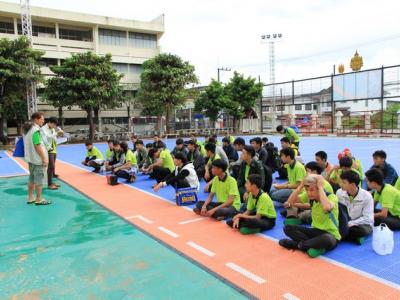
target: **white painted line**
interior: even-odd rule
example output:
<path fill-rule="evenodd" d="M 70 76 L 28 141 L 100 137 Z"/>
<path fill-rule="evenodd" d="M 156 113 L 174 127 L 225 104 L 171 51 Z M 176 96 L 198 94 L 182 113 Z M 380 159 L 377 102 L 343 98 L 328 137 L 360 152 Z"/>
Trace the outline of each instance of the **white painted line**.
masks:
<path fill-rule="evenodd" d="M 206 219 L 207 218 L 202 217 L 201 218 L 197 218 L 185 221 L 180 222 L 177 224 L 182 225 L 183 225 L 196 222 Z"/>
<path fill-rule="evenodd" d="M 191 241 L 187 242 L 186 244 L 204 254 L 211 257 L 215 256 L 215 253 L 195 243 Z"/>
<path fill-rule="evenodd" d="M 161 226 L 157 228 L 159 229 L 159 230 L 167 234 L 168 235 L 173 236 L 171 237 L 178 238 L 179 236 L 179 235 L 172 231 L 164 227 Z"/>
<path fill-rule="evenodd" d="M 136 215 L 134 216 L 124 217 L 129 220 L 132 219 L 138 219 L 148 224 L 152 224 L 153 222 L 154 221 L 150 220 L 147 218 L 140 215 Z"/>
<path fill-rule="evenodd" d="M 6 151 L 3 152 L 11 159 L 21 168 L 28 174 L 29 173 L 27 169 L 21 164 L 12 156 Z"/>
<path fill-rule="evenodd" d="M 297 297 L 290 293 L 285 293 L 283 296 L 284 299 L 289 300 L 301 300 L 301 299 Z"/>
<path fill-rule="evenodd" d="M 259 284 L 262 284 L 266 282 L 266 280 L 245 269 L 231 262 L 227 263 L 226 262 L 226 266 L 233 270 L 250 279 Z"/>

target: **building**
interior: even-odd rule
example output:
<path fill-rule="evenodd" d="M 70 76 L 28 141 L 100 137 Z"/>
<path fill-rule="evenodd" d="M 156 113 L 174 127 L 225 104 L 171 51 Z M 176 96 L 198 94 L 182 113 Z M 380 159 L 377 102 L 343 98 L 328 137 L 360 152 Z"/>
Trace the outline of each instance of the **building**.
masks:
<path fill-rule="evenodd" d="M 45 51 L 41 64 L 42 73 L 46 76 L 53 76 L 48 66 L 59 65 L 73 53 L 77 53 L 91 51 L 99 55 L 111 53 L 114 68 L 125 75 L 121 81 L 131 97 L 131 101 L 119 109 L 108 111 L 102 111 L 100 115 L 100 124 L 103 124 L 103 130 L 125 130 L 130 116 L 139 115 L 140 110 L 135 104 L 134 98 L 140 79 L 141 67 L 144 62 L 160 53 L 159 41 L 164 32 L 164 16 L 162 15 L 148 22 L 93 15 L 38 7 L 31 7 L 33 39 L 33 48 Z M 20 15 L 21 14 L 20 5 L 15 3 L 0 2 L 0 38 L 15 38 L 22 34 Z M 86 113 L 74 107 L 70 110 L 64 110 L 65 124 L 66 130 L 73 131 L 78 128 L 82 128 L 86 123 Z M 44 87 L 38 87 L 38 109 L 44 112 L 46 116 L 57 116 L 58 112 L 52 107 L 43 102 L 40 97 Z"/>

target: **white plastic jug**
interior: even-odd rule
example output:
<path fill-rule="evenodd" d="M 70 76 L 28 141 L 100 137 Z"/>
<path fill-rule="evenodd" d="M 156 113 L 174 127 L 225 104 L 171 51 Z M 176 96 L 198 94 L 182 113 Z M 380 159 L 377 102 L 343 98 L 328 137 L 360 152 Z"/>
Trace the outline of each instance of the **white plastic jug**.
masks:
<path fill-rule="evenodd" d="M 374 227 L 373 232 L 373 238 L 372 243 L 373 249 L 377 254 L 381 255 L 385 255 L 390 254 L 393 252 L 394 244 L 394 236 L 392 231 L 388 228 L 386 224 L 383 223 L 378 226 Z"/>

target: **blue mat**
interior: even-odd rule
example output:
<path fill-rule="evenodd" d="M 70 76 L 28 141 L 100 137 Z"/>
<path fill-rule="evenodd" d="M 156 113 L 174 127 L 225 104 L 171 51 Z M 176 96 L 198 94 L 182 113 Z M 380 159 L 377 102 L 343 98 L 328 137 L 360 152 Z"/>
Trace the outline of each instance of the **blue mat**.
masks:
<path fill-rule="evenodd" d="M 7 177 L 23 175 L 27 175 L 27 172 L 19 165 L 4 151 L 0 151 L 0 177 Z"/>
<path fill-rule="evenodd" d="M 327 151 L 330 163 L 337 164 L 337 154 L 345 148 L 350 148 L 354 156 L 361 160 L 365 171 L 372 165 L 372 153 L 376 150 L 381 149 L 385 150 L 388 156 L 388 162 L 392 164 L 396 169 L 400 171 L 400 139 L 377 139 L 343 138 L 305 137 L 301 139 L 300 150 L 305 163 L 314 159 L 314 153 L 320 150 Z M 378 256 L 372 249 L 372 237 L 368 238 L 364 245 L 359 246 L 345 242 L 341 242 L 335 250 L 329 252 L 324 256 L 330 259 L 376 276 L 396 284 L 400 284 L 400 276 L 397 271 L 400 266 L 400 232 L 395 232 L 395 249 L 393 254 L 388 256 Z M 64 145 L 59 147 L 59 159 L 81 167 L 80 163 L 83 159 L 86 151 L 84 145 Z M 154 193 L 150 187 L 155 183 L 151 180 L 148 180 L 148 176 L 139 175 L 133 186 L 140 189 L 175 203 L 174 190 L 170 187 L 162 188 L 159 193 Z M 283 219 L 279 213 L 280 208 L 277 208 L 277 224 L 272 230 L 262 233 L 267 236 L 276 239 L 284 238 L 283 227 Z M 279 141 L 280 137 L 274 136 L 269 139 L 277 145 L 280 145 Z M 169 149 L 172 149 L 174 145 L 174 140 L 167 140 L 166 143 Z M 106 149 L 106 144 L 95 144 L 103 153 Z M 199 197 L 202 200 L 207 198 L 207 194 L 200 192 Z M 244 137 L 247 141 L 252 137 Z M 205 183 L 202 181 L 201 186 L 203 187 Z"/>

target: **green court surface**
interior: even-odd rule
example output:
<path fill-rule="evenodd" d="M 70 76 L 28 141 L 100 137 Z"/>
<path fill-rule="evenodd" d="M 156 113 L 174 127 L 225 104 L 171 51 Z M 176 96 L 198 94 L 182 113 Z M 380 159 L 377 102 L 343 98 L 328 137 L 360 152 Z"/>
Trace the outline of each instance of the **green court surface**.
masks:
<path fill-rule="evenodd" d="M 45 191 L 45 198 L 55 202 L 50 206 L 42 206 L 26 205 L 26 177 L 0 179 L 0 299 L 243 299 L 244 295 L 219 279 L 153 239 L 98 205 L 77 191 L 65 184 L 57 191 Z"/>

